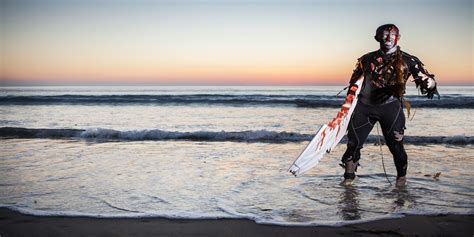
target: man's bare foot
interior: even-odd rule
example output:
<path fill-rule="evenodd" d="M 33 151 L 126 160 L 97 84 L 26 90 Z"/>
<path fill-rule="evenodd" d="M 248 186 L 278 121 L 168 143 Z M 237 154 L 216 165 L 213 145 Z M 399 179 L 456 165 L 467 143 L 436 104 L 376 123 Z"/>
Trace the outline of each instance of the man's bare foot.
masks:
<path fill-rule="evenodd" d="M 401 188 L 406 186 L 406 177 L 404 176 L 402 177 L 397 177 L 396 184 L 394 185 L 398 188 Z"/>
<path fill-rule="evenodd" d="M 356 178 L 356 177 L 355 173 L 344 173 L 344 181 L 341 182 L 341 185 L 345 186 L 349 186 L 353 184 Z"/>
<path fill-rule="evenodd" d="M 343 179 L 345 180 L 341 182 L 340 185 L 345 186 L 350 186 L 354 183 L 356 178 L 352 178 L 354 179 Z"/>

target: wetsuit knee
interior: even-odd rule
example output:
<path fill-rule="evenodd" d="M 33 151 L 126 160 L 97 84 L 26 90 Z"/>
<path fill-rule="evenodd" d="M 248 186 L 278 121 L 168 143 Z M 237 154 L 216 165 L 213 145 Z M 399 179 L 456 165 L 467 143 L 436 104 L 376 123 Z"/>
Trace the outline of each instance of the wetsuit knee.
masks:
<path fill-rule="evenodd" d="M 387 141 L 387 146 L 388 146 L 390 151 L 394 157 L 399 157 L 403 159 L 404 156 L 406 156 L 406 154 L 403 143 L 402 141 Z"/>
<path fill-rule="evenodd" d="M 345 163 L 352 160 L 354 162 L 355 162 L 359 161 L 360 157 L 360 149 L 363 147 L 359 147 L 354 144 L 348 143 L 347 149 L 345 153 L 343 155 L 341 160 L 344 164 Z"/>
<path fill-rule="evenodd" d="M 394 141 L 396 142 L 387 143 L 392 154 L 397 171 L 397 175 L 398 177 L 402 177 L 406 175 L 407 165 L 408 161 L 407 159 L 407 155 L 402 142 L 400 141 L 401 142 Z"/>

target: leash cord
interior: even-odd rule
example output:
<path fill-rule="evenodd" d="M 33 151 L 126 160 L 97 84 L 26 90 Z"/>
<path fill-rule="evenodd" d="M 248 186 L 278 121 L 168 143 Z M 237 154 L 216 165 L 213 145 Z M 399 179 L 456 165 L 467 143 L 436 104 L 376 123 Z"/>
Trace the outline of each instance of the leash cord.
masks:
<path fill-rule="evenodd" d="M 385 176 L 390 185 L 392 185 L 392 184 L 389 179 L 387 175 L 386 169 L 384 163 L 384 158 L 383 153 L 381 139 L 380 140 L 379 126 L 377 122 L 377 128 L 376 126 L 377 131 L 378 145 L 379 143 L 380 152 L 382 159 L 382 164 Z"/>

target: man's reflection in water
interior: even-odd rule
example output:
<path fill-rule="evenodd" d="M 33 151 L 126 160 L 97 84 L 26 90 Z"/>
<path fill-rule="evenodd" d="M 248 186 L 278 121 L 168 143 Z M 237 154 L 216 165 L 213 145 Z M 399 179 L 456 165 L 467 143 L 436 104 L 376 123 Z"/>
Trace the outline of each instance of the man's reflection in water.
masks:
<path fill-rule="evenodd" d="M 392 212 L 393 211 L 394 212 L 402 210 L 404 207 L 407 208 L 414 208 L 416 205 L 416 196 L 411 195 L 411 194 L 407 188 L 408 187 L 403 187 L 401 188 L 396 188 L 391 191 L 391 197 L 393 194 L 394 199 Z"/>
<path fill-rule="evenodd" d="M 339 209 L 338 213 L 342 218 L 344 220 L 357 220 L 361 219 L 361 217 L 359 211 L 359 203 L 358 196 L 359 194 L 356 187 L 350 186 L 343 186 L 343 191 L 340 196 L 340 199 L 338 207 Z"/>
<path fill-rule="evenodd" d="M 387 203 L 388 205 L 384 207 L 381 206 L 378 211 L 389 214 L 398 212 L 414 208 L 417 206 L 416 200 L 420 197 L 413 194 L 413 188 L 411 191 L 406 187 L 402 188 L 394 188 L 391 190 L 381 190 L 374 195 L 374 197 L 383 198 L 387 200 L 393 200 L 393 204 L 391 205 Z M 341 190 L 340 196 L 338 204 L 338 215 L 344 220 L 357 220 L 361 219 L 361 213 L 359 195 L 359 191 L 357 187 L 351 186 L 343 186 Z"/>

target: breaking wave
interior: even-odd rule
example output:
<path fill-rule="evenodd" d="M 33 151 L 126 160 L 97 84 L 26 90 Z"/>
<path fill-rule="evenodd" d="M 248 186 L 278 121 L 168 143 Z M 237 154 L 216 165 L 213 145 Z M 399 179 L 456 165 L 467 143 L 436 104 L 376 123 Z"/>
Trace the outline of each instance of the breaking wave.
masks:
<path fill-rule="evenodd" d="M 272 106 L 276 105 L 285 106 L 292 106 L 310 108 L 333 107 L 340 107 L 343 100 L 343 96 L 313 95 L 267 95 L 259 94 L 237 95 L 215 94 L 188 94 L 184 95 L 65 95 L 43 96 L 0 96 L 0 105 L 48 105 L 57 104 L 80 105 L 161 105 L 180 105 L 203 104 L 234 106 Z M 429 100 L 424 97 L 418 96 L 405 96 L 413 107 L 457 108 L 474 108 L 474 96 L 446 95 L 439 100 L 435 99 Z"/>
<path fill-rule="evenodd" d="M 121 131 L 110 129 L 97 128 L 91 129 L 36 129 L 13 127 L 2 127 L 0 130 L 0 137 L 5 139 L 14 138 L 34 138 L 57 139 L 78 139 L 102 141 L 151 141 L 174 140 L 203 141 L 211 141 L 252 142 L 281 143 L 310 141 L 314 134 L 304 134 L 292 132 L 280 132 L 264 130 L 230 132 L 222 131 L 199 131 L 189 132 L 167 131 L 156 129 L 144 130 Z M 474 138 L 469 136 L 460 135 L 458 136 L 405 136 L 404 142 L 408 144 L 438 144 L 469 145 L 474 144 Z M 368 136 L 367 142 L 374 143 L 379 142 L 377 136 Z"/>

